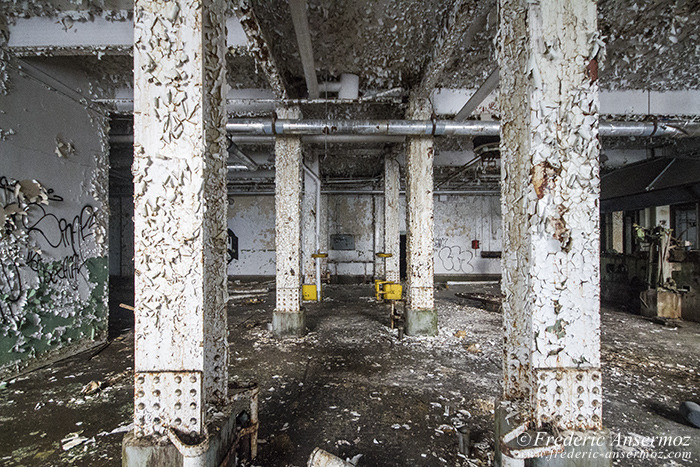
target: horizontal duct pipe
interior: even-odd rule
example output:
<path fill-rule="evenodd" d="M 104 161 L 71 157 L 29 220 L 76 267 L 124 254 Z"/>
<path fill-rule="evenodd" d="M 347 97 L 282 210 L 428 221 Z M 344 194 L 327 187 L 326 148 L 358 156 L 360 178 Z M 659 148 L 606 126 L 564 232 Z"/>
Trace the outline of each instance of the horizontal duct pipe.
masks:
<path fill-rule="evenodd" d="M 425 121 L 411 120 L 341 120 L 337 121 L 317 120 L 231 119 L 226 125 L 226 129 L 232 142 L 240 144 L 260 144 L 273 143 L 275 135 L 301 136 L 303 141 L 309 143 L 350 143 L 354 144 L 371 143 L 403 142 L 407 136 L 498 136 L 500 131 L 500 121 L 468 121 L 458 122 L 446 120 Z M 606 137 L 648 137 L 655 136 L 678 137 L 700 137 L 700 123 L 688 121 L 648 122 L 632 122 L 602 121 L 599 126 L 599 135 Z M 116 135 L 110 137 L 110 143 L 133 143 L 133 135 Z"/>
<path fill-rule="evenodd" d="M 249 135 L 272 136 L 277 135 L 306 136 L 313 135 L 326 137 L 335 135 L 388 136 L 498 136 L 500 132 L 500 122 L 496 121 L 409 120 L 340 120 L 334 121 L 320 120 L 232 119 L 226 126 L 227 131 L 233 135 Z M 700 123 L 680 122 L 600 122 L 600 136 L 627 137 L 664 136 L 680 137 L 700 135 Z"/>
<path fill-rule="evenodd" d="M 501 192 L 498 190 L 441 190 L 432 192 L 434 196 L 445 195 L 462 195 L 485 196 L 500 196 Z M 384 195 L 384 190 L 322 190 L 321 195 Z M 229 192 L 228 196 L 275 196 L 275 191 L 262 191 L 258 192 L 248 191 L 242 192 Z M 400 191 L 400 195 L 405 195 L 405 190 Z"/>
<path fill-rule="evenodd" d="M 252 135 L 279 135 L 302 136 L 315 135 L 320 136 L 343 135 L 353 135 L 372 136 L 376 135 L 393 136 L 498 136 L 500 129 L 498 122 L 488 121 L 478 121 L 456 122 L 445 120 L 426 121 L 416 120 L 343 120 L 331 121 L 319 119 L 315 120 L 281 120 L 261 119 L 232 119 L 226 126 L 227 132 L 235 135 L 239 134 Z"/>

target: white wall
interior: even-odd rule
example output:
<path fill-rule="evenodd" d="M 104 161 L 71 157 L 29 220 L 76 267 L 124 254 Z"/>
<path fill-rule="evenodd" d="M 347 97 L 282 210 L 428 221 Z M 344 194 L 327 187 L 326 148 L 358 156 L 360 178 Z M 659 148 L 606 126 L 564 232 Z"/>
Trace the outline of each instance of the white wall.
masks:
<path fill-rule="evenodd" d="M 437 195 L 435 199 L 435 273 L 439 275 L 500 274 L 500 258 L 481 258 L 481 251 L 501 251 L 501 221 L 499 196 Z M 324 218 L 328 237 L 335 234 L 353 235 L 355 242 L 355 250 L 330 250 L 326 264 L 331 274 L 372 277 L 374 265 L 374 224 L 372 195 L 323 195 L 324 203 L 327 207 L 327 214 Z M 275 272 L 274 231 L 274 196 L 235 196 L 229 207 L 229 228 L 238 236 L 239 248 L 239 259 L 231 261 L 228 271 L 230 275 L 253 276 L 273 276 Z M 405 216 L 400 216 L 400 231 L 405 234 Z M 472 240 L 480 240 L 479 250 L 472 250 Z M 400 198 L 400 209 L 405 211 L 405 196 Z M 375 196 L 379 202 L 383 202 L 382 196 Z"/>
<path fill-rule="evenodd" d="M 238 239 L 238 259 L 233 259 L 228 266 L 228 274 L 235 276 L 275 276 L 275 209 L 274 196 L 237 196 L 229 199 L 228 216 L 228 226 Z"/>
<path fill-rule="evenodd" d="M 438 195 L 435 199 L 434 217 L 435 221 L 435 275 L 470 274 L 500 274 L 500 258 L 481 258 L 481 251 L 501 251 L 501 231 L 500 196 L 492 196 Z M 479 240 L 479 249 L 472 249 L 472 240 Z"/>
<path fill-rule="evenodd" d="M 11 371 L 31 361 L 32 357 L 48 358 L 56 354 L 79 349 L 107 336 L 107 146 L 106 142 L 107 118 L 102 114 L 86 109 L 83 104 L 67 96 L 66 92 L 56 92 L 36 79 L 19 75 L 11 68 L 8 94 L 0 96 L 0 176 L 2 180 L 0 191 L 0 206 L 4 211 L 0 240 L 0 370 Z M 16 181 L 36 180 L 49 196 L 46 204 L 25 199 L 15 193 Z M 81 88 L 85 83 L 81 77 L 63 68 L 46 70 L 70 85 Z M 64 152 L 66 157 L 58 157 L 57 148 L 61 143 L 75 148 Z M 7 213 L 18 209 L 22 212 L 11 217 Z"/>

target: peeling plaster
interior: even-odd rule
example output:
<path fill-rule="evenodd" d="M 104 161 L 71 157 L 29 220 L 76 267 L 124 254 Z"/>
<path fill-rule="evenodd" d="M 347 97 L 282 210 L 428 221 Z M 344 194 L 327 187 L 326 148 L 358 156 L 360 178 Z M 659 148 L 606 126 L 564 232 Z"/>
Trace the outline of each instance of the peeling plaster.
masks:
<path fill-rule="evenodd" d="M 499 48 L 501 68 L 502 156 L 502 205 L 504 224 L 503 286 L 504 292 L 504 395 L 506 399 L 529 399 L 536 424 L 553 423 L 560 428 L 585 429 L 601 427 L 599 334 L 599 241 L 598 210 L 599 186 L 598 161 L 598 84 L 592 71 L 604 52 L 596 30 L 596 5 L 593 1 L 524 3 L 519 1 L 501 0 Z M 571 384 L 584 390 L 572 390 Z"/>
<path fill-rule="evenodd" d="M 433 181 L 434 143 L 432 137 L 412 137 L 407 139 L 406 199 L 407 204 L 406 215 L 407 239 L 407 305 L 410 310 L 434 310 L 434 261 L 433 257 L 434 245 Z M 426 119 L 431 115 L 428 101 L 412 101 L 409 106 L 409 117 L 413 119 Z"/>
<path fill-rule="evenodd" d="M 225 116 L 224 105 L 226 91 L 224 59 L 225 55 L 223 5 L 218 1 L 136 1 L 135 8 L 135 123 L 134 166 L 135 231 L 136 385 L 159 384 L 157 374 L 163 373 L 163 406 L 153 393 L 136 394 L 134 418 L 137 436 L 164 432 L 165 426 L 200 434 L 205 422 L 204 403 L 219 404 L 227 398 L 227 341 L 226 308 L 227 299 L 226 264 L 227 237 Z M 180 420 L 173 405 L 167 403 L 176 389 L 167 384 L 169 374 L 187 370 L 202 390 L 193 389 L 182 397 L 184 403 L 197 405 L 196 416 Z"/>
<path fill-rule="evenodd" d="M 4 159 L 6 172 L 0 175 L 0 354 L 0 372 L 13 372 L 93 345 L 106 337 L 108 288 L 106 224 L 108 215 L 107 188 L 108 160 L 107 119 L 84 103 L 33 80 L 21 79 L 16 71 L 9 69 L 14 86 L 1 96 L 4 110 L 0 114 L 4 124 L 11 121 L 16 128 L 2 132 L 12 136 L 0 139 L 0 153 Z M 69 159 L 55 157 L 53 152 L 61 131 L 83 147 L 82 153 L 74 152 Z M 26 113 L 40 106 L 57 106 L 64 105 L 65 114 L 75 119 L 76 130 L 67 129 L 64 122 L 42 112 L 33 112 L 30 119 Z M 83 82 L 80 74 L 68 73 L 63 77 L 67 83 Z M 41 134 L 36 133 L 35 127 L 43 128 Z"/>
<path fill-rule="evenodd" d="M 284 313 L 300 313 L 300 289 L 302 276 L 301 267 L 301 174 L 302 152 L 301 140 L 299 137 L 277 136 L 275 142 L 275 204 L 276 228 L 275 233 L 276 255 L 276 311 Z M 281 119 L 297 119 L 301 117 L 301 113 L 297 107 L 277 109 L 277 116 Z"/>

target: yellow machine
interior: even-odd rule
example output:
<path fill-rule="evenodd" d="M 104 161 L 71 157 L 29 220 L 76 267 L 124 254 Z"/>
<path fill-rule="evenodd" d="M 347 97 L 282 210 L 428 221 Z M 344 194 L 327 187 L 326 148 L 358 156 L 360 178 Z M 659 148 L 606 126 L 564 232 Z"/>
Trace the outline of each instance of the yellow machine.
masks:
<path fill-rule="evenodd" d="M 302 297 L 304 301 L 317 301 L 317 288 L 315 284 L 302 284 Z"/>
<path fill-rule="evenodd" d="M 377 301 L 392 300 L 402 300 L 402 287 L 400 284 L 391 281 L 375 280 L 375 294 Z M 376 256 L 383 259 L 392 257 L 391 253 L 378 252 Z"/>
<path fill-rule="evenodd" d="M 402 300 L 402 285 L 391 281 L 375 280 L 375 294 L 377 301 L 392 300 Z"/>
<path fill-rule="evenodd" d="M 322 293 L 321 282 L 320 259 L 327 258 L 329 254 L 325 253 L 318 252 L 311 255 L 315 259 L 316 267 L 316 284 L 302 284 L 302 299 L 305 301 L 320 301 L 322 298 L 321 291 Z"/>

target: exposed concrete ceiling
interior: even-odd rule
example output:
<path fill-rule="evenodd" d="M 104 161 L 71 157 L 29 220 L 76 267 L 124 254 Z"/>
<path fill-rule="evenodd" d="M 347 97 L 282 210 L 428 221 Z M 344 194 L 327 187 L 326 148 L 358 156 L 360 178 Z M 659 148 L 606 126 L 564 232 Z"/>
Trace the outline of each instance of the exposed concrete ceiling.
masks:
<path fill-rule="evenodd" d="M 404 118 L 407 93 L 419 82 L 434 43 L 455 0 L 356 0 L 349 2 L 326 0 L 308 0 L 308 20 L 318 81 L 335 81 L 345 72 L 360 76 L 360 94 L 401 87 L 395 102 L 345 105 L 304 105 L 302 111 L 305 118 Z M 600 76 L 602 89 L 660 91 L 692 89 L 700 91 L 700 11 L 697 0 L 599 0 L 599 29 L 607 44 L 607 55 Z M 110 21 L 132 21 L 133 0 L 5 0 L 0 3 L 0 16 L 5 16 L 10 24 L 20 18 L 39 16 L 54 18 L 67 29 L 74 22 L 87 22 L 100 15 Z M 288 2 L 284 0 L 256 0 L 253 4 L 254 11 L 292 96 L 306 96 L 306 85 Z M 485 25 L 472 40 L 460 43 L 437 84 L 439 88 L 476 89 L 496 67 L 494 44 L 498 20 L 495 9 L 489 14 Z M 333 178 L 352 177 L 371 178 L 381 175 L 383 152 L 401 151 L 402 144 L 382 146 L 377 144 L 365 146 L 331 145 L 307 147 L 321 155 L 322 176 Z M 104 91 L 133 86 L 132 56 L 108 53 L 95 49 L 94 54 L 34 58 L 56 65 L 78 68 L 91 77 L 97 89 Z M 232 47 L 227 57 L 229 85 L 235 89 L 269 89 L 265 75 L 245 47 Z M 677 143 L 666 141 L 605 139 L 602 144 L 607 148 L 649 148 L 664 147 L 677 153 L 689 151 L 684 147 L 676 151 Z M 462 151 L 471 155 L 471 141 L 463 139 L 439 139 L 436 144 L 437 154 Z M 436 180 L 448 178 L 467 160 L 436 161 Z M 490 176 L 482 164 L 455 180 L 458 185 L 480 181 L 478 171 Z M 124 179 L 129 180 L 128 164 L 123 164 Z M 478 0 L 468 0 L 467 4 L 472 12 Z M 246 151 L 258 150 L 248 145 Z M 236 16 L 230 7 L 229 16 Z M 487 183 L 496 183 L 486 176 Z"/>
<path fill-rule="evenodd" d="M 361 91 L 401 87 L 408 89 L 419 80 L 433 41 L 438 36 L 441 24 L 452 5 L 453 0 L 357 0 L 350 2 L 323 0 L 309 0 L 308 16 L 317 74 L 320 81 L 337 78 L 341 73 L 354 73 L 360 76 Z M 696 0 L 601 0 L 599 4 L 599 28 L 607 43 L 607 59 L 601 71 L 601 86 L 606 89 L 636 89 L 659 90 L 700 89 L 700 9 Z M 88 21 L 95 15 L 111 15 L 117 20 L 129 19 L 133 3 L 129 0 L 5 0 L 0 5 L 0 15 L 6 16 L 10 22 L 19 17 L 52 16 L 73 21 Z M 288 4 L 285 0 L 260 0 L 254 2 L 254 10 L 267 37 L 284 76 L 302 94 L 305 90 L 303 73 Z M 458 46 L 452 63 L 447 68 L 438 86 L 473 89 L 478 86 L 496 66 L 493 43 L 497 27 L 497 16 L 493 11 L 483 31 L 478 34 L 470 47 Z M 231 55 L 229 59 L 229 81 L 233 87 L 266 87 L 251 58 Z M 124 80 L 130 80 L 131 68 L 124 63 Z"/>

